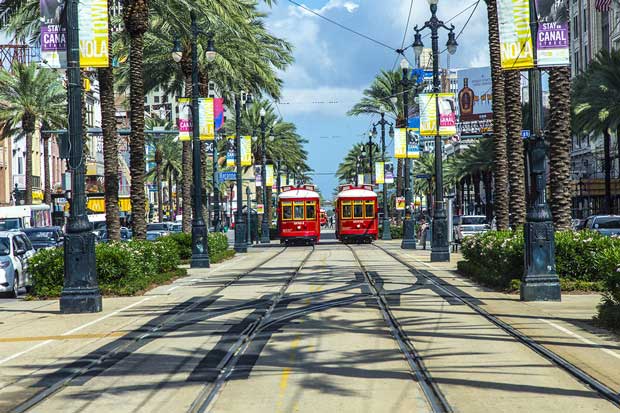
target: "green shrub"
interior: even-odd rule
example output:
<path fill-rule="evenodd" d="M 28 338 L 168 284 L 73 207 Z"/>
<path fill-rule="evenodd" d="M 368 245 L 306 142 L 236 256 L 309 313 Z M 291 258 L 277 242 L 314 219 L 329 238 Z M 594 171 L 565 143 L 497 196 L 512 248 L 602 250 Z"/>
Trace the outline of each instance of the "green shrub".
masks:
<path fill-rule="evenodd" d="M 179 248 L 180 260 L 186 260 L 191 258 L 192 252 L 192 241 L 191 234 L 182 233 L 182 232 L 180 233 L 175 233 L 170 235 L 166 237 L 176 242 Z"/>
<path fill-rule="evenodd" d="M 38 251 L 29 261 L 29 270 L 33 277 L 33 287 L 32 294 L 36 296 L 45 297 L 59 296 L 61 292 L 64 280 L 64 252 L 60 247 L 55 249 L 46 249 Z"/>
<path fill-rule="evenodd" d="M 402 239 L 402 233 L 403 235 L 402 226 L 391 225 L 390 228 L 391 235 L 392 239 Z M 378 228 L 379 238 L 383 232 L 383 226 L 380 225 Z"/>

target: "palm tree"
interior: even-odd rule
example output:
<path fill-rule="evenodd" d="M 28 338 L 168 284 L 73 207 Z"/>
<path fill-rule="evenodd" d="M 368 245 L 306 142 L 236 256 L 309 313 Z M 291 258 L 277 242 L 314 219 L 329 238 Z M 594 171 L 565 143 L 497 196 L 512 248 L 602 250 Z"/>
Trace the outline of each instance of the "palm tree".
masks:
<path fill-rule="evenodd" d="M 357 173 L 366 174 L 371 172 L 371 166 L 369 160 L 366 154 L 368 150 L 368 145 L 365 141 L 354 145 L 349 151 L 343 160 L 339 165 L 337 170 L 336 175 L 340 183 L 351 183 L 356 181 Z M 378 153 L 379 148 L 377 144 L 373 142 L 373 152 Z M 360 164 L 359 160 L 363 161 Z"/>
<path fill-rule="evenodd" d="M 549 122 L 550 140 L 550 154 L 549 159 L 550 181 L 549 185 L 550 189 L 549 200 L 555 230 L 567 230 L 571 228 L 571 216 L 572 198 L 570 186 L 571 148 L 571 128 L 570 109 L 571 105 L 570 80 L 570 67 L 554 67 L 549 71 L 550 101 L 550 118 Z"/>
<path fill-rule="evenodd" d="M 504 75 L 505 79 L 505 92 L 507 143 L 509 182 L 509 208 L 511 220 L 510 225 L 514 228 L 521 226 L 525 223 L 526 206 L 525 203 L 525 177 L 523 140 L 521 136 L 522 121 L 520 85 L 520 71 L 506 71 Z"/>
<path fill-rule="evenodd" d="M 0 69 L 0 123 L 4 124 L 0 135 L 1 139 L 12 138 L 19 139 L 23 137 L 26 142 L 26 155 L 25 184 L 26 188 L 25 203 L 32 204 L 33 177 L 32 156 L 33 133 L 44 121 L 51 126 L 65 126 L 66 120 L 66 92 L 56 72 L 52 70 L 40 67 L 36 63 L 24 64 L 15 62 L 12 67 L 12 72 Z M 50 174 L 48 169 L 46 175 Z"/>
<path fill-rule="evenodd" d="M 504 76 L 501 65 L 498 18 L 497 11 L 497 0 L 485 0 L 487 5 L 491 73 L 492 77 L 492 88 L 493 100 L 492 104 L 493 114 L 494 167 L 494 207 L 497 229 L 507 229 L 509 225 L 509 200 L 507 191 L 508 183 L 508 170 L 506 138 Z"/>
<path fill-rule="evenodd" d="M 166 148 L 171 147 L 178 149 L 177 137 L 170 135 L 163 135 L 151 134 L 147 136 L 146 144 L 152 150 L 152 156 L 147 159 L 147 163 L 155 163 L 155 168 L 150 171 L 146 174 L 146 178 L 154 178 L 157 188 L 158 221 L 163 223 L 163 187 L 162 183 L 164 178 L 164 159 Z M 172 123 L 155 115 L 153 115 L 145 119 L 145 126 L 151 130 L 158 128 L 168 131 L 173 129 Z"/>
<path fill-rule="evenodd" d="M 601 51 L 591 63 L 587 71 L 583 73 L 574 80 L 572 89 L 573 129 L 579 132 L 603 134 L 604 140 L 605 162 L 605 208 L 607 213 L 611 213 L 612 206 L 611 191 L 611 158 L 610 154 L 611 138 L 610 130 L 615 130 L 618 134 L 620 126 L 620 103 L 617 98 L 620 92 L 620 51 L 611 52 Z"/>

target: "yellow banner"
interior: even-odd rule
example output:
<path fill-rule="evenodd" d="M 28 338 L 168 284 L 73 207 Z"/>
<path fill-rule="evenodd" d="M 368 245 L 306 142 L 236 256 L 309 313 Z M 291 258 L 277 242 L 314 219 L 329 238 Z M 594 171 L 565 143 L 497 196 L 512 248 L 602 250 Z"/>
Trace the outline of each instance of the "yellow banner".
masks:
<path fill-rule="evenodd" d="M 532 36 L 530 25 L 530 20 L 529 1 L 535 0 L 497 0 L 499 27 L 499 31 L 501 55 L 501 67 L 505 70 L 520 70 L 534 67 L 534 62 Z"/>
<path fill-rule="evenodd" d="M 200 140 L 206 141 L 211 141 L 215 139 L 214 118 L 214 98 L 200 98 L 199 101 L 199 111 L 200 115 L 199 120 L 199 126 Z"/>
<path fill-rule="evenodd" d="M 107 0 L 80 0 L 78 4 L 79 22 L 80 67 L 108 67 L 109 63 L 108 15 L 108 7 Z"/>
<path fill-rule="evenodd" d="M 398 159 L 402 159 L 406 158 L 407 154 L 407 138 L 406 136 L 407 132 L 407 128 L 397 128 L 395 132 L 394 141 L 394 156 Z"/>
<path fill-rule="evenodd" d="M 256 210 L 257 214 L 263 214 L 265 213 L 264 208 L 264 204 L 258 204 Z"/>
<path fill-rule="evenodd" d="M 273 187 L 274 183 L 274 166 L 272 165 L 266 165 L 266 187 L 269 188 Z"/>
<path fill-rule="evenodd" d="M 420 116 L 420 136 L 433 136 L 437 135 L 437 104 L 439 107 L 439 136 L 452 136 L 456 135 L 456 105 L 454 93 L 441 93 L 437 94 L 432 93 L 428 94 L 419 94 Z M 438 97 L 438 103 L 436 100 Z"/>
<path fill-rule="evenodd" d="M 384 162 L 376 162 L 375 165 L 375 178 L 376 184 L 384 184 L 385 182 L 384 166 Z"/>
<path fill-rule="evenodd" d="M 252 166 L 252 141 L 251 136 L 242 136 L 241 139 L 241 166 Z"/>

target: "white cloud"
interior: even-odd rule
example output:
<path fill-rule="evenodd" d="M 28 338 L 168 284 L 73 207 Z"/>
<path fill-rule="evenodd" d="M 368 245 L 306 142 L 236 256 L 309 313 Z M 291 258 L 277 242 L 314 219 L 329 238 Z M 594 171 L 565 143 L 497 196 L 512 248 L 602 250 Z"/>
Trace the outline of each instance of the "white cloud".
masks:
<path fill-rule="evenodd" d="M 330 0 L 322 7 L 317 9 L 313 9 L 302 3 L 305 8 L 313 10 L 315 12 L 323 15 L 325 13 L 331 10 L 338 9 L 344 9 L 350 13 L 354 13 L 360 6 L 356 3 L 351 1 L 337 0 Z M 289 12 L 291 16 L 296 16 L 307 15 L 314 16 L 314 14 L 300 7 L 294 6 L 289 6 Z"/>

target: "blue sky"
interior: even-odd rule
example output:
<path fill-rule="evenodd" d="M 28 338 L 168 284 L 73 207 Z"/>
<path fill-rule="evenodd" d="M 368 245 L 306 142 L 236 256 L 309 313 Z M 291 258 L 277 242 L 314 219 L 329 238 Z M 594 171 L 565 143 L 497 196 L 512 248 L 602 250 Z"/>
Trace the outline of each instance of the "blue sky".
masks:
<path fill-rule="evenodd" d="M 309 163 L 317 174 L 314 178 L 324 195 L 329 196 L 338 182 L 333 174 L 342 159 L 353 144 L 367 138 L 370 123 L 379 119 L 368 117 L 349 117 L 345 114 L 359 99 L 364 88 L 368 87 L 380 69 L 391 69 L 396 61 L 396 52 L 348 32 L 301 9 L 286 0 L 280 0 L 269 12 L 267 27 L 274 34 L 290 41 L 294 46 L 295 63 L 281 74 L 284 84 L 283 95 L 279 108 L 284 118 L 296 124 L 301 135 L 308 139 Z M 411 3 L 407 0 L 299 0 L 298 2 L 325 16 L 394 48 L 400 48 Z M 476 67 L 488 65 L 488 42 L 486 8 L 484 1 L 480 2 L 459 40 L 458 52 L 450 60 L 450 68 Z M 422 24 L 430 15 L 428 3 L 424 0 L 414 0 L 410 23 L 405 45 L 413 43 L 413 26 Z M 445 21 L 475 2 L 471 0 L 439 0 L 438 16 Z M 452 21 L 458 34 L 471 12 L 473 7 Z M 440 37 L 440 45 L 446 44 L 447 36 L 444 32 Z M 407 54 L 410 61 L 414 61 L 412 50 L 408 49 Z M 445 67 L 447 62 L 445 53 L 440 64 Z M 430 47 L 430 38 L 425 40 L 425 45 Z"/>

